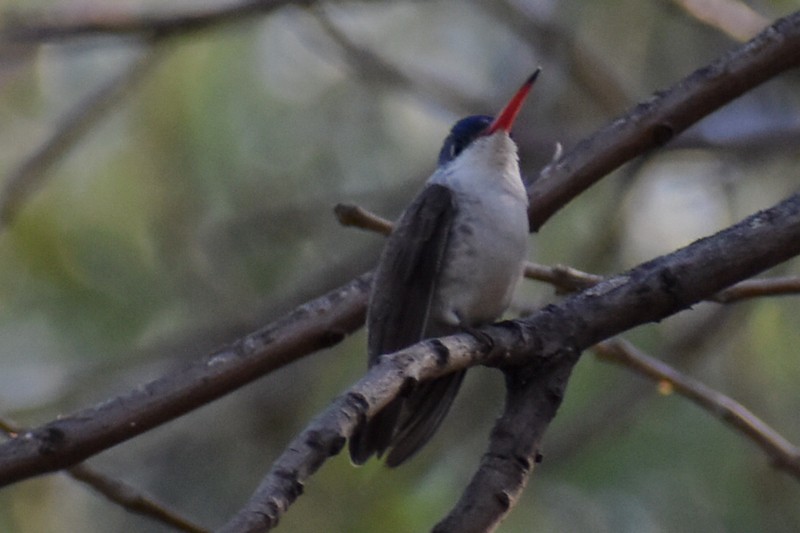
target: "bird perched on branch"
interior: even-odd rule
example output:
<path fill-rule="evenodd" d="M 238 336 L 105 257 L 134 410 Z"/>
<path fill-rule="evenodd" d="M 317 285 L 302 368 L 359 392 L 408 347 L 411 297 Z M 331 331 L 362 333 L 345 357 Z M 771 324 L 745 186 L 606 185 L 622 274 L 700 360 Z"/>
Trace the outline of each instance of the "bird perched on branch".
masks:
<path fill-rule="evenodd" d="M 529 231 L 527 212 L 528 200 L 519 169 L 517 146 L 510 136 L 511 127 L 539 72 L 538 68 L 526 81 L 496 118 L 481 115 L 464 118 L 454 125 L 439 154 L 438 167 L 419 194 L 401 216 L 387 241 L 375 274 L 367 318 L 369 366 L 376 364 L 382 355 L 397 351 L 425 339 L 442 336 L 493 322 L 506 310 L 523 271 Z M 357 427 L 349 442 L 350 455 L 354 463 L 362 464 L 374 454 L 380 456 L 387 452 L 386 465 L 397 466 L 415 454 L 434 434 L 454 400 L 465 374 L 463 370 L 433 380 L 420 382 Z"/>

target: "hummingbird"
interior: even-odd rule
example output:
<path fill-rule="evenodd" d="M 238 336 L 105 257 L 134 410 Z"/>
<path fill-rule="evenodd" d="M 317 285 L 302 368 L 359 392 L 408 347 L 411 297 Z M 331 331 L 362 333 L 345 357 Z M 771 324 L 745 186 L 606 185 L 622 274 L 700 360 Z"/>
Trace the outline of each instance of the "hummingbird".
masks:
<path fill-rule="evenodd" d="M 517 145 L 510 136 L 512 126 L 539 73 L 538 68 L 525 82 L 497 116 L 473 115 L 455 122 L 438 155 L 438 166 L 421 191 L 401 215 L 385 245 L 376 270 L 367 315 L 367 346 L 369 366 L 377 364 L 382 355 L 394 352 L 426 339 L 452 334 L 494 322 L 505 312 L 523 272 L 529 234 L 527 193 L 520 174 Z M 352 463 L 363 464 L 373 455 L 380 457 L 389 450 L 384 463 L 391 467 L 398 466 L 419 451 L 434 434 L 451 406 L 465 375 L 464 370 L 418 383 L 393 400 L 369 420 L 361 421 L 348 442 Z"/>

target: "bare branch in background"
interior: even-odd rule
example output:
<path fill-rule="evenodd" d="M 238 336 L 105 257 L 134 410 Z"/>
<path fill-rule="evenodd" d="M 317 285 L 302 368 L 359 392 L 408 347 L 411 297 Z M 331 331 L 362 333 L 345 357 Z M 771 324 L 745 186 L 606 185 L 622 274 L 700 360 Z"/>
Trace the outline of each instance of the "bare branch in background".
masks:
<path fill-rule="evenodd" d="M 613 435 L 617 436 L 638 422 L 640 414 L 647 408 L 646 404 L 658 391 L 648 382 L 629 379 L 625 370 L 621 369 L 622 376 L 604 393 L 598 402 L 594 402 L 578 416 L 561 424 L 560 429 L 554 434 L 548 434 L 544 454 L 550 464 L 567 460 L 591 445 L 592 441 Z M 748 313 L 735 312 L 733 307 L 718 306 L 709 313 L 704 313 L 680 332 L 667 338 L 660 352 L 666 354 L 669 363 L 689 368 L 701 364 L 708 348 L 727 336 L 732 329 L 737 329 Z"/>
<path fill-rule="evenodd" d="M 169 13 L 146 15 L 118 9 L 81 11 L 79 15 L 68 15 L 40 17 L 16 14 L 7 17 L 0 33 L 0 43 L 20 49 L 26 44 L 57 41 L 84 36 L 110 35 L 123 36 L 131 35 L 144 39 L 149 48 L 122 73 L 82 100 L 63 118 L 46 141 L 8 176 L 0 197 L 0 229 L 8 227 L 24 204 L 44 183 L 47 171 L 56 163 L 122 99 L 141 81 L 160 56 L 161 48 L 155 44 L 164 38 L 195 32 L 228 23 L 242 21 L 258 14 L 263 15 L 289 4 L 305 6 L 313 4 L 315 0 L 249 0 L 229 5 L 182 13 Z"/>
<path fill-rule="evenodd" d="M 4 183 L 0 196 L 0 230 L 7 228 L 13 221 L 25 204 L 46 182 L 47 172 L 71 149 L 103 118 L 115 108 L 144 78 L 157 63 L 161 56 L 160 52 L 154 49 L 147 49 L 119 74 L 115 76 L 95 91 L 85 97 L 61 119 L 47 139 L 17 167 L 11 171 Z"/>
<path fill-rule="evenodd" d="M 483 9 L 510 29 L 521 39 L 537 50 L 546 50 L 545 54 L 552 61 L 563 65 L 584 91 L 608 113 L 613 114 L 621 112 L 635 100 L 623 84 L 619 77 L 614 74 L 613 68 L 569 32 L 552 21 L 538 18 L 508 0 L 485 0 L 481 2 Z"/>
<path fill-rule="evenodd" d="M 425 97 L 439 105 L 460 114 L 471 113 L 491 107 L 491 103 L 483 99 L 471 97 L 458 88 L 451 86 L 422 73 L 408 74 L 399 67 L 370 49 L 359 45 L 347 36 L 331 19 L 324 9 L 311 10 L 322 29 L 339 48 L 344 59 L 357 75 L 371 83 L 400 90 L 419 97 Z"/>
<path fill-rule="evenodd" d="M 122 481 L 103 474 L 86 464 L 78 464 L 64 471 L 68 476 L 88 486 L 102 495 L 112 502 L 131 512 L 145 516 L 173 529 L 190 533 L 205 533 L 209 531 L 177 513 L 138 489 Z M 4 432 L 12 439 L 19 438 L 26 431 L 12 421 L 0 415 L 0 431 Z"/>
<path fill-rule="evenodd" d="M 287 5 L 308 6 L 314 4 L 316 0 L 245 0 L 238 2 L 185 12 L 147 14 L 115 8 L 106 10 L 94 9 L 89 14 L 83 9 L 77 14 L 49 15 L 45 17 L 18 13 L 6 17 L 6 23 L 0 34 L 0 41 L 36 43 L 59 41 L 80 37 L 110 35 L 139 37 L 147 40 L 197 32 L 225 24 L 247 20 L 253 16 L 266 14 Z"/>
<path fill-rule="evenodd" d="M 772 460 L 774 465 L 800 480 L 800 450 L 789 442 L 745 407 L 729 397 L 679 372 L 665 363 L 643 353 L 627 341 L 620 339 L 614 339 L 597 344 L 594 349 L 600 358 L 622 365 L 658 383 L 660 389 L 668 393 L 674 391 L 690 399 L 710 413 L 733 427 L 758 445 Z"/>

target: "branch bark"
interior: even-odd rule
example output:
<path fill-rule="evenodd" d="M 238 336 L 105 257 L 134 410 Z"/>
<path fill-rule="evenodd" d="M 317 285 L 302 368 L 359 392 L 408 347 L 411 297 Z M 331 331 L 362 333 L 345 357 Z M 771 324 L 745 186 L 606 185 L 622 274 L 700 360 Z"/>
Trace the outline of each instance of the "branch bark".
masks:
<path fill-rule="evenodd" d="M 140 387 L 126 394 L 30 430 L 16 438 L 0 445 L 0 487 L 25 478 L 71 466 L 97 453 L 222 396 L 302 356 L 336 344 L 363 324 L 371 277 L 363 274 L 342 287 L 303 305 L 279 320 L 179 372 L 167 375 Z"/>

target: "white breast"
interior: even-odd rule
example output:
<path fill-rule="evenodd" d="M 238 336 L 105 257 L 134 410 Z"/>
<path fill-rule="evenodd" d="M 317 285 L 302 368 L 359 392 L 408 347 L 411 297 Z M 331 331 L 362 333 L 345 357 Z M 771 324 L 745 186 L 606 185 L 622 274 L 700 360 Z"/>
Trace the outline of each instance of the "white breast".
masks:
<path fill-rule="evenodd" d="M 504 131 L 479 139 L 449 165 L 433 175 L 429 181 L 447 186 L 457 195 L 458 215 L 453 223 L 448 247 L 432 310 L 434 318 L 449 324 L 473 326 L 496 320 L 508 307 L 514 290 L 521 276 L 527 253 L 528 234 L 527 197 L 519 172 L 516 146 Z"/>

